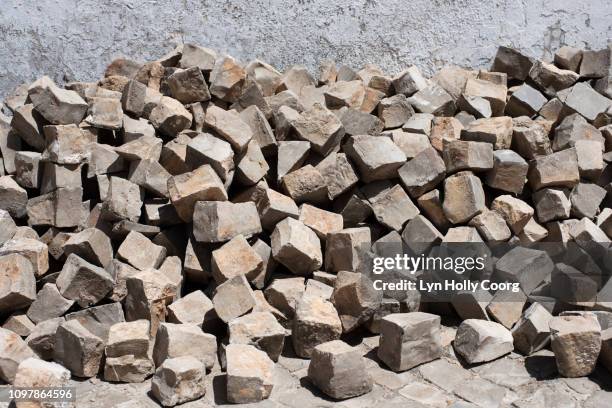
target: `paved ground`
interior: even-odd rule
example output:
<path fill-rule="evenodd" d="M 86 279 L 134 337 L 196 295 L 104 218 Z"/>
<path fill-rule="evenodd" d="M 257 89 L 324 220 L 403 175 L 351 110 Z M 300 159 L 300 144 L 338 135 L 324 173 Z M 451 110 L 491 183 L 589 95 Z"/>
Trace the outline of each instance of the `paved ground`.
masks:
<path fill-rule="evenodd" d="M 552 352 L 545 350 L 527 358 L 514 353 L 490 363 L 464 368 L 454 355 L 450 342 L 454 337 L 454 328 L 447 327 L 444 332 L 445 354 L 443 358 L 399 374 L 388 370 L 376 359 L 377 336 L 359 337 L 347 340 L 361 349 L 366 359 L 369 374 L 373 377 L 375 385 L 371 393 L 352 399 L 338 402 L 327 399 L 311 386 L 306 378 L 308 361 L 293 356 L 289 345 L 276 365 L 276 383 L 270 399 L 250 406 L 267 407 L 319 407 L 352 408 L 383 406 L 389 408 L 453 407 L 457 408 L 488 407 L 541 408 L 545 407 L 564 408 L 608 408 L 612 406 L 612 375 L 600 367 L 588 378 L 567 379 L 558 377 Z M 147 394 L 150 387 L 150 381 L 140 384 L 110 384 L 97 379 L 76 382 L 78 399 L 76 407 L 97 408 L 111 408 L 116 404 L 130 400 L 140 400 L 144 407 L 159 407 Z M 224 376 L 217 364 L 208 378 L 208 388 L 205 398 L 180 406 L 186 408 L 197 408 L 227 405 L 224 394 Z"/>

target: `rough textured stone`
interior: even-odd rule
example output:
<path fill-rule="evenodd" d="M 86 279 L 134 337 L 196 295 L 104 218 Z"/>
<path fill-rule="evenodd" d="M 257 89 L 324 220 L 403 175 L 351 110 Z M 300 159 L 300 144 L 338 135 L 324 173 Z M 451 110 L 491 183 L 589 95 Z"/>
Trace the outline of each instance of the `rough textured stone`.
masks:
<path fill-rule="evenodd" d="M 241 316 L 249 312 L 255 305 L 255 300 L 253 296 L 253 292 L 250 287 L 244 275 L 238 275 L 226 281 L 217 287 L 214 295 L 212 299 L 213 304 L 218 317 L 226 323 L 237 317 Z"/>
<path fill-rule="evenodd" d="M 570 148 L 545 156 L 539 157 L 531 162 L 528 177 L 530 184 L 535 191 L 545 187 L 567 187 L 571 188 L 579 182 L 579 171 L 576 152 L 575 148 Z"/>
<path fill-rule="evenodd" d="M 245 344 L 252 345 L 265 352 L 272 361 L 277 361 L 283 349 L 285 336 L 285 330 L 278 322 L 272 313 L 268 312 L 255 312 L 236 318 L 229 322 L 229 340 L 230 344 Z"/>
<path fill-rule="evenodd" d="M 301 222 L 289 217 L 277 224 L 271 236 L 271 240 L 272 254 L 275 260 L 284 265 L 293 273 L 297 275 L 306 275 L 320 268 L 323 260 L 320 242 L 315 232 Z"/>
<path fill-rule="evenodd" d="M 345 399 L 355 397 L 370 392 L 373 386 L 373 381 L 369 374 L 365 372 L 365 363 L 363 358 L 356 349 L 339 340 L 335 340 L 316 346 L 313 351 L 310 364 L 308 368 L 308 377 L 315 385 L 327 395 L 335 399 Z M 357 376 L 353 374 L 357 372 L 362 372 L 365 374 Z"/>
<path fill-rule="evenodd" d="M 83 307 L 97 303 L 107 295 L 112 289 L 114 282 L 111 276 L 103 269 L 91 264 L 74 254 L 71 254 L 67 259 L 61 272 L 57 278 L 56 284 L 59 291 L 65 298 L 73 300 Z"/>
<path fill-rule="evenodd" d="M 486 180 L 486 184 L 494 188 L 512 193 L 519 194 L 522 192 L 526 179 L 528 171 L 528 163 L 518 154 L 511 150 L 497 150 L 493 152 L 493 168 L 487 173 Z"/>
<path fill-rule="evenodd" d="M 59 88 L 50 78 L 45 76 L 32 84 L 28 90 L 28 96 L 37 112 L 41 114 L 48 122 L 59 125 L 76 124 L 80 123 L 87 111 L 87 104 L 76 92 Z"/>
<path fill-rule="evenodd" d="M 9 330 L 0 327 L 0 379 L 8 383 L 13 383 L 20 364 L 24 361 L 35 356 L 34 352 L 28 346 L 20 337 L 19 335 Z"/>
<path fill-rule="evenodd" d="M 206 369 L 210 370 L 213 366 L 216 360 L 217 342 L 215 336 L 211 334 L 202 332 L 199 327 L 191 324 L 183 324 L 161 323 L 157 331 L 155 338 L 155 343 L 153 349 L 153 359 L 157 367 L 161 366 L 165 360 L 186 356 L 193 356 L 202 362 Z"/>
<path fill-rule="evenodd" d="M 292 340 L 295 353 L 302 358 L 309 358 L 312 354 L 315 347 L 320 344 L 330 341 L 339 339 L 342 332 L 342 324 L 337 312 L 332 303 L 316 296 L 305 296 L 297 303 L 295 316 L 292 327 Z"/>
<path fill-rule="evenodd" d="M 391 314 L 381 319 L 380 327 L 381 335 L 378 356 L 388 367 L 397 372 L 410 369 L 420 364 L 440 358 L 442 353 L 440 326 L 440 317 L 435 315 L 421 312 Z"/>
<path fill-rule="evenodd" d="M 352 136 L 344 147 L 346 153 L 355 163 L 359 170 L 362 180 L 367 182 L 392 178 L 397 175 L 397 171 L 406 160 L 405 154 L 388 137 L 377 137 L 365 135 Z"/>
<path fill-rule="evenodd" d="M 480 179 L 470 172 L 460 172 L 446 179 L 444 183 L 444 188 L 445 196 L 443 204 L 444 213 L 451 223 L 457 224 L 469 221 L 470 219 L 479 214 L 485 209 L 485 200 L 484 193 Z"/>
<path fill-rule="evenodd" d="M 533 303 L 524 313 L 521 318 L 512 329 L 512 333 L 514 340 L 514 345 L 517 350 L 526 355 L 529 355 L 542 349 L 547 346 L 550 340 L 550 330 L 549 325 L 550 321 L 553 317 L 540 303 Z"/>
<path fill-rule="evenodd" d="M 399 169 L 398 174 L 402 183 L 410 195 L 414 198 L 421 196 L 438 185 L 444 179 L 446 172 L 446 167 L 444 162 L 434 148 L 427 148 L 418 154 Z"/>
<path fill-rule="evenodd" d="M 513 349 L 513 339 L 510 331 L 498 323 L 474 319 L 463 320 L 457 331 L 454 343 L 455 351 L 458 353 L 469 363 L 487 362 L 498 358 L 512 351 Z"/>
<path fill-rule="evenodd" d="M 274 380 L 273 375 L 274 363 L 265 353 L 250 345 L 238 344 L 230 344 L 225 349 L 227 364 L 227 397 L 229 402 L 236 403 L 254 403 L 268 398 L 274 386 Z"/>
<path fill-rule="evenodd" d="M 250 202 L 246 203 L 238 203 L 211 201 L 200 201 L 195 204 L 193 216 L 194 224 L 194 236 L 197 242 L 224 242 L 229 240 L 238 235 L 242 235 L 246 238 L 258 233 L 262 231 L 260 220 L 255 204 Z"/>
<path fill-rule="evenodd" d="M 366 276 L 358 272 L 340 271 L 334 284 L 334 289 L 332 294 L 330 300 L 336 309 L 342 323 L 343 332 L 349 332 L 355 329 L 370 319 L 379 307 L 382 297 L 382 293 L 374 288 L 370 279 Z"/>
<path fill-rule="evenodd" d="M 594 316 L 560 316 L 552 318 L 549 323 L 551 335 L 551 343 L 557 364 L 558 369 L 560 374 L 566 377 L 580 377 L 588 375 L 595 369 L 596 362 L 601 349 L 601 327 Z"/>
<path fill-rule="evenodd" d="M 57 330 L 55 347 L 54 352 L 54 359 L 70 370 L 74 376 L 87 378 L 95 376 L 98 373 L 103 356 L 104 350 L 104 345 L 103 340 L 93 334 L 84 327 L 76 320 L 69 320 L 59 326 Z"/>
<path fill-rule="evenodd" d="M 156 371 L 151 384 L 151 394 L 164 406 L 173 406 L 201 398 L 206 393 L 205 382 L 205 368 L 201 361 L 194 357 L 189 356 L 185 356 L 166 360 Z"/>
<path fill-rule="evenodd" d="M 168 191 L 172 202 L 179 216 L 185 221 L 189 221 L 192 219 L 195 205 L 197 201 L 223 201 L 227 200 L 227 194 L 223 183 L 211 166 L 206 164 L 196 169 L 191 172 L 171 177 L 168 181 Z"/>

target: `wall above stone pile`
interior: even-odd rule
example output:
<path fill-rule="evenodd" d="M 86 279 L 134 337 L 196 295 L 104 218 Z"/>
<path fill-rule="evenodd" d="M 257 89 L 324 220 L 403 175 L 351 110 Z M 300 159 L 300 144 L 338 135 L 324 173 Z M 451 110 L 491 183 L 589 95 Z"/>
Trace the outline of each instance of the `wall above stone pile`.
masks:
<path fill-rule="evenodd" d="M 530 1 L 494 0 L 340 0 L 336 1 L 308 0 L 39 0 L 34 3 L 27 0 L 1 0 L 0 12 L 0 95 L 5 95 L 16 86 L 47 74 L 60 83 L 65 80 L 91 80 L 101 75 L 108 61 L 124 55 L 142 61 L 155 59 L 182 42 L 194 42 L 232 55 L 244 61 L 258 57 L 282 69 L 293 64 L 304 64 L 314 72 L 320 60 L 329 59 L 358 68 L 367 62 L 375 63 L 391 74 L 413 63 L 426 72 L 449 62 L 468 67 L 488 67 L 498 45 L 511 45 L 535 57 L 546 58 L 552 55 L 551 51 L 564 44 L 593 49 L 603 48 L 612 36 L 612 11 L 607 0 L 544 0 Z"/>

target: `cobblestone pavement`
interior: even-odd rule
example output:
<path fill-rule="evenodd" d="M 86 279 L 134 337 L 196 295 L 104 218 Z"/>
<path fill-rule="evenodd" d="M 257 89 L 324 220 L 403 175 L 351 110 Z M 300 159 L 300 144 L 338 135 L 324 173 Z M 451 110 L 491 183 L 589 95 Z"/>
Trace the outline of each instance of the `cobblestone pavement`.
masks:
<path fill-rule="evenodd" d="M 360 349 L 366 357 L 368 371 L 376 383 L 371 393 L 355 398 L 342 401 L 332 401 L 317 391 L 306 379 L 309 360 L 294 357 L 289 343 L 276 366 L 276 383 L 270 398 L 262 402 L 245 406 L 270 407 L 319 407 L 354 408 L 379 406 L 405 408 L 438 407 L 468 408 L 472 407 L 493 408 L 497 407 L 538 408 L 548 407 L 561 408 L 608 408 L 612 406 L 612 375 L 600 366 L 589 378 L 558 378 L 553 352 L 544 350 L 527 358 L 515 353 L 489 363 L 472 366 L 463 366 L 455 356 L 450 343 L 454 337 L 454 328 L 445 327 L 444 336 L 446 346 L 443 358 L 401 373 L 395 373 L 387 369 L 376 359 L 377 336 L 358 337 L 346 340 Z M 140 401 L 143 408 L 159 406 L 148 395 L 150 381 L 140 384 L 110 384 L 95 378 L 80 382 L 74 381 L 77 391 L 77 407 L 96 408 L 110 408 L 119 403 L 131 400 Z M 224 395 L 224 375 L 217 363 L 208 377 L 207 392 L 204 398 L 180 406 L 186 408 L 196 408 L 228 405 Z"/>

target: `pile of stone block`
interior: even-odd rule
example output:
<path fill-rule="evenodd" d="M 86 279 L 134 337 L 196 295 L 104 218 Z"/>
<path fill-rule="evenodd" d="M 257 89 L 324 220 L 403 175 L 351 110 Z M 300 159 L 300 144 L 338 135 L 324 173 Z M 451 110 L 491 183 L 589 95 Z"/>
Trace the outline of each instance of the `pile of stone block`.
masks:
<path fill-rule="evenodd" d="M 392 371 L 404 371 L 442 356 L 441 315 L 453 314 L 461 319 L 452 347 L 468 365 L 490 361 L 514 351 L 527 355 L 551 347 L 561 376 L 588 376 L 599 362 L 612 371 L 612 282 L 610 278 L 612 226 L 612 47 L 595 51 L 561 47 L 552 61 L 535 60 L 512 48 L 500 47 L 489 71 L 446 66 L 428 79 L 415 65 L 392 75 L 369 63 L 359 71 L 327 60 L 316 74 L 298 65 L 281 72 L 259 59 L 245 64 L 206 48 L 186 43 L 156 61 L 142 63 L 120 58 L 111 63 L 100 81 L 57 84 L 46 76 L 16 89 L 0 108 L 0 379 L 16 386 L 63 386 L 73 377 L 130 383 L 151 379 L 151 396 L 166 407 L 202 398 L 210 370 L 217 365 L 225 372 L 227 400 L 235 404 L 266 400 L 274 390 L 274 367 L 287 348 L 310 362 L 307 376 L 315 387 L 334 400 L 355 397 L 373 390 L 362 353 L 347 343 L 347 336 L 367 332 L 381 334 L 377 358 Z M 459 294 L 443 306 L 374 289 L 368 258 L 388 255 L 389 247 L 421 254 L 442 242 L 505 243 L 515 247 L 494 259 L 491 275 L 499 281 L 519 282 L 522 291 L 512 300 L 505 293 Z M 544 242 L 575 244 L 578 252 L 552 255 L 529 245 Z"/>

